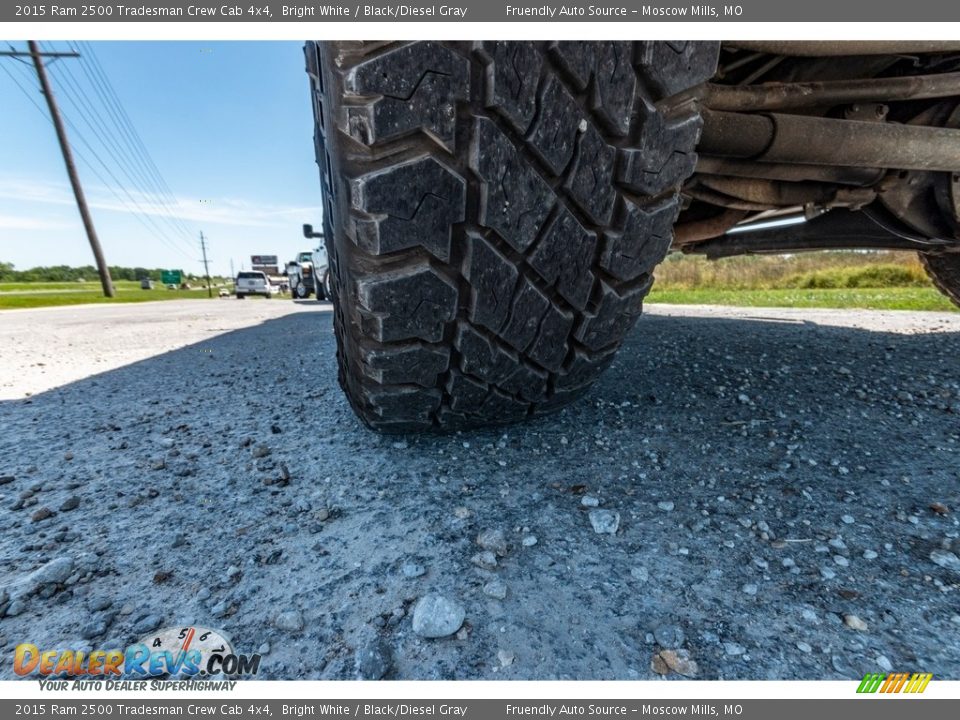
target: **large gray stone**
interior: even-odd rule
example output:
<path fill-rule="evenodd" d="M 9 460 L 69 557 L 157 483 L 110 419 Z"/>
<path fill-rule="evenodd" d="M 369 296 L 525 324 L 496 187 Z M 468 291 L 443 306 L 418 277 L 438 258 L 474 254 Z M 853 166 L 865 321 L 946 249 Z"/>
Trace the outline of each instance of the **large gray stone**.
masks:
<path fill-rule="evenodd" d="M 414 607 L 412 624 L 414 631 L 419 635 L 426 638 L 440 638 L 454 634 L 463 623 L 465 616 L 465 611 L 459 603 L 437 593 L 431 593 L 421 598 Z"/>

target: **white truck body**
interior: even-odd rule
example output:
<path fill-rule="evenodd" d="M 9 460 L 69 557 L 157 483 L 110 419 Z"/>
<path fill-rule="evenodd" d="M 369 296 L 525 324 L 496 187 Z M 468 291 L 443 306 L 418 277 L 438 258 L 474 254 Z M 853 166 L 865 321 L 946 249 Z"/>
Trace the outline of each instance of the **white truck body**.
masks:
<path fill-rule="evenodd" d="M 248 295 L 261 295 L 265 297 L 271 297 L 276 290 L 266 274 L 260 271 L 243 271 L 238 274 L 235 283 L 235 293 L 238 298 L 244 297 Z"/>

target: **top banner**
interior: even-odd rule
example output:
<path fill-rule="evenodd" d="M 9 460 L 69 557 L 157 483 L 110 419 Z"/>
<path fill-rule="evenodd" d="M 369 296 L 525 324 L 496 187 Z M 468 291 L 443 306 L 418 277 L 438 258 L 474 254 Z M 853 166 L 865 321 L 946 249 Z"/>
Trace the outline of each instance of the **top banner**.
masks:
<path fill-rule="evenodd" d="M 133 0 L 128 3 L 94 3 L 78 0 L 59 0 L 55 2 L 0 4 L 0 22 L 324 22 L 512 22 L 899 22 L 960 22 L 960 3 L 945 3 L 939 0 L 851 2 L 839 3 L 834 0 L 747 0 L 729 4 L 696 4 L 677 2 L 648 3 L 637 0 L 609 0 L 589 3 L 571 2 L 504 2 L 495 0 L 462 0 L 447 4 L 428 2 L 323 3 L 315 2 L 292 4 L 256 0 L 252 3 L 202 4 L 185 0 Z"/>

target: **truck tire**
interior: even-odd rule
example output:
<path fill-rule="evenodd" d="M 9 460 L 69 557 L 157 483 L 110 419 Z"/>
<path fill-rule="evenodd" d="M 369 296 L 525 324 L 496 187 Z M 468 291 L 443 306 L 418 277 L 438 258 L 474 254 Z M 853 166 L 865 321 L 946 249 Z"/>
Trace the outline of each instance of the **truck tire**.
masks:
<path fill-rule="evenodd" d="M 294 299 L 304 299 L 310 296 L 310 292 L 303 280 L 301 278 L 294 286 L 291 293 Z"/>
<path fill-rule="evenodd" d="M 323 296 L 317 298 L 326 301 L 332 301 L 331 273 L 329 267 L 323 275 L 321 286 Z"/>
<path fill-rule="evenodd" d="M 652 281 L 652 270 L 668 251 L 679 206 L 678 189 L 694 168 L 701 124 L 695 103 L 682 94 L 714 74 L 719 44 L 686 42 L 423 42 L 405 43 L 326 42 L 306 45 L 307 68 L 313 82 L 317 156 L 326 201 L 325 230 L 331 263 L 340 382 L 355 412 L 370 427 L 386 431 L 452 429 L 513 421 L 562 407 L 582 394 L 611 362 L 624 335 L 633 326 Z"/>
<path fill-rule="evenodd" d="M 938 254 L 918 253 L 919 258 L 927 273 L 938 290 L 960 308 L 960 254 Z"/>

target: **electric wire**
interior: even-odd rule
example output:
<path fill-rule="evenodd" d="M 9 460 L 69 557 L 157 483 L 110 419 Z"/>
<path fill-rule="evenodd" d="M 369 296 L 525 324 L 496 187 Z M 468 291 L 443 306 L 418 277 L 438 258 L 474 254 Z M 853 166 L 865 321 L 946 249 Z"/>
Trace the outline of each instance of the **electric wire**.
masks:
<path fill-rule="evenodd" d="M 130 206 L 116 190 L 113 184 L 107 181 L 92 162 L 87 158 L 86 153 L 82 151 L 72 142 L 68 141 L 72 151 L 128 212 L 132 215 L 150 232 L 170 249 L 180 253 L 189 259 L 193 259 L 177 245 L 173 245 L 156 226 L 149 215 L 144 214 L 142 208 L 138 211 Z M 53 126 L 53 121 L 46 110 L 32 97 L 29 91 L 16 77 L 4 63 L 0 63 L 0 67 L 10 78 L 27 99 L 48 122 Z M 63 120 L 72 127 L 77 135 L 88 148 L 89 152 L 97 159 L 116 184 L 120 183 L 78 130 L 75 125 L 65 114 Z"/>

